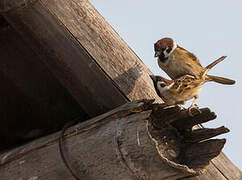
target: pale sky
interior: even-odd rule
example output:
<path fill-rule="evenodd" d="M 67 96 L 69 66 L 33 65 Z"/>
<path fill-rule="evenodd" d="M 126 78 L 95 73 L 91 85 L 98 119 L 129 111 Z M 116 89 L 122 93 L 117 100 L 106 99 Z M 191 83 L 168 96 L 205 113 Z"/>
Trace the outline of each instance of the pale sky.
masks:
<path fill-rule="evenodd" d="M 207 1 L 209 0 L 199 1 L 190 0 L 180 1 L 176 0 L 170 1 L 155 0 L 151 1 L 143 0 L 121 0 L 117 1 L 97 0 L 89 0 L 100 13 L 119 34 L 154 74 L 159 74 L 166 77 L 165 73 L 158 68 L 157 61 L 154 57 L 153 45 L 158 40 L 164 37 L 172 37 L 179 45 L 192 52 L 199 58 L 202 65 L 204 66 L 223 55 L 229 56 L 209 73 L 237 80 L 235 86 L 227 86 L 214 83 L 208 83 L 204 85 L 197 103 L 200 107 L 208 107 L 218 115 L 217 119 L 204 125 L 207 127 L 214 127 L 225 126 L 230 129 L 230 133 L 218 137 L 228 139 L 223 150 L 223 151 L 236 166 L 242 169 L 242 125 L 242 120 L 240 112 L 242 112 L 241 104 L 242 100 L 242 88 L 241 84 L 242 78 L 242 59 L 240 53 L 242 53 L 242 0 L 219 0 Z"/>

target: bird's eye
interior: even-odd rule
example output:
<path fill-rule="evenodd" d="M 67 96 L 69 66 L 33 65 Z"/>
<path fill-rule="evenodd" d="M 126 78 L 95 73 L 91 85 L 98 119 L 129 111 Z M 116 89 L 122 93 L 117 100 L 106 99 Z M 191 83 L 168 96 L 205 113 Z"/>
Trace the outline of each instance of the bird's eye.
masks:
<path fill-rule="evenodd" d="M 162 81 L 159 85 L 161 86 L 159 87 L 163 87 L 162 88 L 166 86 L 167 85 L 163 82 Z"/>

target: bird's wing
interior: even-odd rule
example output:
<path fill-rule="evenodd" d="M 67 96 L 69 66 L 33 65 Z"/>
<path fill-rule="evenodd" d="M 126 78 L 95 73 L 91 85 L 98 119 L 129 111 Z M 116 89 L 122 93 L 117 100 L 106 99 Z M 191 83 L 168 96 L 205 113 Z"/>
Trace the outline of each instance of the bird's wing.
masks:
<path fill-rule="evenodd" d="M 183 52 L 182 54 L 187 57 L 183 58 L 186 60 L 192 59 L 197 65 L 202 67 L 202 65 L 201 65 L 199 60 L 194 54 L 183 48 L 179 46 L 177 46 L 178 49 Z"/>

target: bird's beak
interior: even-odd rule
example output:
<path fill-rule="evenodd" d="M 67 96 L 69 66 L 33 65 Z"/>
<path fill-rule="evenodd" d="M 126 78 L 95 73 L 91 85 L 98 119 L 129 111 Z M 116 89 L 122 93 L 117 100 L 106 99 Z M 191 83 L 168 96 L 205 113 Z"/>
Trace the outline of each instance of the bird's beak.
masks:
<path fill-rule="evenodd" d="M 154 57 L 156 57 L 160 56 L 161 52 L 160 54 L 160 51 L 156 51 Z"/>

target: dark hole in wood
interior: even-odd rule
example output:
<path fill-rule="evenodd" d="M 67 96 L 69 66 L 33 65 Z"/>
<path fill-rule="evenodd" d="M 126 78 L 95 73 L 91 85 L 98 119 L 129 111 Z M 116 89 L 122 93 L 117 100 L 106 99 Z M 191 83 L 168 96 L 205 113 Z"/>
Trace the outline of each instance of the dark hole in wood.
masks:
<path fill-rule="evenodd" d="M 0 15 L 0 28 L 8 27 L 9 25 L 5 18 L 4 17 Z"/>
<path fill-rule="evenodd" d="M 0 89 L 0 96 L 4 95 L 8 96 L 5 98 L 1 98 L 2 102 L 0 102 L 1 127 L 0 138 L 0 154 L 5 151 L 16 147 L 29 142 L 33 140 L 61 130 L 64 125 L 68 122 L 78 118 L 81 122 L 90 118 L 87 114 L 68 93 L 69 92 L 64 92 L 66 97 L 64 97 L 62 102 L 66 102 L 66 110 L 63 110 L 64 107 L 61 108 L 57 107 L 56 108 L 62 111 L 60 112 L 53 110 L 55 107 L 54 107 L 48 111 L 46 108 L 50 105 L 46 105 L 46 101 L 41 104 L 37 104 L 30 99 L 17 88 L 15 89 L 7 85 L 13 82 L 0 81 L 6 85 Z"/>
<path fill-rule="evenodd" d="M 77 118 L 80 119 L 80 122 L 89 119 L 89 116 L 81 108 L 68 92 L 64 88 L 58 90 L 63 92 L 61 94 L 57 92 L 57 97 L 54 97 L 54 95 L 50 95 L 50 99 L 47 99 L 41 103 L 39 101 L 38 103 L 34 102 L 37 99 L 31 99 L 23 92 L 19 88 L 15 86 L 11 80 L 4 77 L 0 71 L 0 83 L 5 85 L 0 89 L 0 96 L 6 96 L 1 98 L 0 105 L 0 115 L 2 123 L 0 129 L 0 151 L 3 152 L 8 149 L 14 148 L 30 141 L 57 131 L 61 130 L 64 125 L 68 122 L 73 120 Z M 64 104 L 58 105 L 52 101 L 59 101 L 55 98 L 64 98 L 59 102 Z M 54 108 L 49 105 L 53 103 Z"/>

